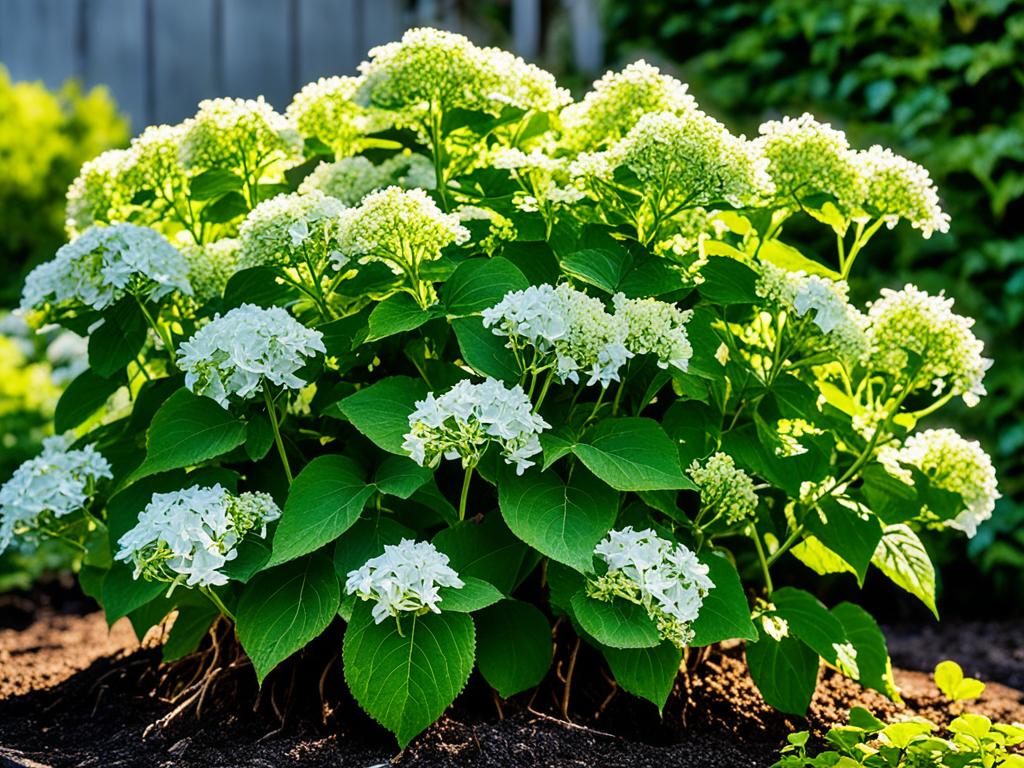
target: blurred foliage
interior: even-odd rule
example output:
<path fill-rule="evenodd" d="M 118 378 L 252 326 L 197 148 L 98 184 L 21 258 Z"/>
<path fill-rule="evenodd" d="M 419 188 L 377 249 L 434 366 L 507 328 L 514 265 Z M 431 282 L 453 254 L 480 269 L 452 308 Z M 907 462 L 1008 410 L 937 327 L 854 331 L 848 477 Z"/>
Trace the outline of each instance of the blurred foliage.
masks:
<path fill-rule="evenodd" d="M 694 0 L 683 4 L 643 0 L 607 4 L 608 60 L 613 67 L 644 55 L 682 78 L 700 102 L 732 128 L 754 134 L 762 120 L 807 111 L 846 130 L 855 146 L 880 142 L 926 166 L 936 180 L 952 223 L 949 235 L 936 235 L 922 248 L 916 232 L 905 228 L 886 234 L 890 264 L 877 263 L 888 284 L 898 284 L 913 269 L 917 283 L 929 291 L 944 289 L 957 300 L 958 312 L 978 318 L 978 330 L 995 362 L 985 382 L 991 394 L 971 417 L 968 430 L 995 456 L 1003 495 L 994 518 L 972 542 L 969 551 L 1000 589 L 1021 590 L 1024 578 L 1024 343 L 1024 137 L 1024 3 L 1007 0 L 851 0 L 841 3 L 809 3 L 804 0 Z M 862 283 L 859 299 L 880 287 Z"/>
<path fill-rule="evenodd" d="M 109 148 L 126 144 L 128 137 L 128 126 L 105 87 L 97 87 L 85 93 L 75 81 L 69 81 L 57 92 L 48 91 L 41 83 L 12 83 L 7 70 L 0 65 L 0 266 L 6 278 L 0 284 L 0 306 L 9 306 L 16 301 L 23 273 L 35 262 L 49 258 L 64 241 L 64 207 L 66 190 L 84 161 Z"/>

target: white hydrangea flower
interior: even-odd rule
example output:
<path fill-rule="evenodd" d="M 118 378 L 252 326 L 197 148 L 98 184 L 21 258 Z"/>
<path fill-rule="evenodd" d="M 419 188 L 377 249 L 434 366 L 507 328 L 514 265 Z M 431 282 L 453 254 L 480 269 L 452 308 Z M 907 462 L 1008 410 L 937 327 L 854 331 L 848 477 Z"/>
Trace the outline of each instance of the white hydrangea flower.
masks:
<path fill-rule="evenodd" d="M 793 311 L 801 318 L 813 312 L 812 322 L 825 337 L 828 344 L 848 363 L 855 364 L 862 360 L 867 350 L 867 340 L 865 335 L 866 317 L 848 301 L 849 287 L 845 280 L 836 281 L 817 275 L 809 275 L 803 271 L 790 272 L 769 263 L 762 263 L 756 287 L 757 296 Z"/>
<path fill-rule="evenodd" d="M 426 399 L 418 402 L 409 417 L 410 431 L 406 434 L 402 447 L 420 466 L 436 467 L 442 459 L 461 459 L 464 468 L 476 466 L 489 442 L 497 442 L 507 464 L 514 465 L 519 475 L 535 463 L 529 458 L 541 452 L 538 434 L 551 426 L 541 417 L 532 411 L 532 403 L 519 385 L 509 388 L 496 379 L 488 378 L 477 384 L 464 379 L 440 396 L 429 393 Z"/>
<path fill-rule="evenodd" d="M 553 366 L 559 381 L 580 382 L 580 372 L 588 377 L 587 386 L 600 383 L 603 388 L 618 380 L 621 367 L 632 355 L 626 344 L 627 327 L 623 322 L 607 312 L 602 302 L 564 283 L 557 286 L 541 285 L 507 293 L 500 302 L 482 313 L 485 327 L 490 327 L 495 335 L 508 337 L 510 348 L 521 357 L 524 344 L 534 347 L 539 355 L 548 359 L 540 364 L 541 369 Z"/>
<path fill-rule="evenodd" d="M 161 190 L 164 195 L 174 195 L 175 189 L 167 189 L 169 185 L 182 187 L 186 184 L 185 169 L 181 162 L 181 147 L 188 127 L 184 124 L 177 125 L 155 125 L 147 127 L 140 135 L 132 139 L 130 148 L 131 158 L 125 173 L 130 187 L 134 190 L 146 188 Z"/>
<path fill-rule="evenodd" d="M 408 189 L 415 188 L 432 189 L 436 186 L 434 169 L 430 160 L 420 154 L 397 154 L 376 166 L 364 156 L 347 157 L 332 163 L 322 163 L 300 183 L 299 194 L 307 194 L 315 190 L 339 200 L 346 206 L 354 206 L 360 203 L 366 195 L 392 185 Z"/>
<path fill-rule="evenodd" d="M 932 296 L 908 283 L 902 290 L 882 289 L 881 298 L 870 305 L 866 332 L 871 368 L 901 379 L 908 372 L 910 363 L 908 352 L 921 357 L 921 369 L 911 387 L 918 388 L 933 386 L 935 396 L 949 390 L 960 396 L 971 407 L 987 392 L 982 381 L 992 361 L 982 355 L 984 344 L 972 332 L 974 320 L 952 312 L 954 301 L 941 294 Z"/>
<path fill-rule="evenodd" d="M 21 464 L 11 477 L 0 489 L 0 554 L 4 551 L 16 534 L 31 533 L 42 526 L 50 518 L 55 519 L 65 517 L 86 507 L 93 497 L 97 480 L 112 477 L 110 464 L 91 444 L 80 449 L 70 450 L 71 440 L 62 435 L 44 439 L 42 453 Z"/>
<path fill-rule="evenodd" d="M 285 162 L 302 160 L 303 140 L 293 123 L 275 111 L 261 96 L 255 100 L 224 98 L 201 101 L 196 115 L 183 123 L 180 154 L 181 161 L 188 170 L 221 167 L 240 169 L 247 168 L 250 173 L 272 161 Z"/>
<path fill-rule="evenodd" d="M 950 216 L 942 210 L 937 190 L 927 170 L 921 166 L 878 145 L 874 145 L 868 150 L 857 154 L 866 180 L 865 206 L 883 217 L 890 229 L 901 219 L 906 219 L 927 238 L 934 232 L 947 233 L 949 228 Z"/>
<path fill-rule="evenodd" d="M 927 475 L 934 486 L 961 495 L 965 507 L 955 518 L 946 522 L 947 526 L 963 531 L 969 538 L 973 538 L 979 525 L 992 516 L 996 500 L 1001 497 L 997 489 L 997 478 L 991 459 L 978 442 L 965 439 L 954 430 L 946 428 L 925 430 L 911 435 L 899 449 L 889 447 L 880 452 L 879 460 L 889 473 L 908 484 L 913 484 L 913 475 L 904 467 L 914 467 Z"/>
<path fill-rule="evenodd" d="M 316 190 L 305 193 L 281 194 L 260 203 L 250 211 L 239 227 L 239 268 L 271 265 L 294 266 L 308 259 L 317 267 L 338 245 L 340 218 L 346 206 L 340 201 Z"/>
<path fill-rule="evenodd" d="M 99 226 L 91 227 L 76 239 L 60 248 L 53 259 L 38 266 L 27 275 L 21 301 L 21 310 L 43 310 L 46 306 L 65 307 L 83 305 L 99 310 L 106 309 L 128 293 L 153 301 L 159 301 L 175 291 L 191 296 L 192 289 L 188 279 L 189 266 L 183 255 L 160 234 L 151 228 L 129 224 L 118 224 L 107 227 Z"/>
<path fill-rule="evenodd" d="M 228 407 L 231 398 L 250 399 L 262 392 L 267 382 L 275 386 L 296 390 L 308 384 L 296 374 L 315 354 L 326 352 L 320 331 L 307 328 L 280 307 L 264 308 L 249 304 L 244 304 L 213 320 L 179 347 L 178 365 L 186 373 L 185 384 L 189 391 L 212 398 L 224 408 Z"/>
<path fill-rule="evenodd" d="M 755 517 L 758 500 L 753 481 L 744 470 L 736 466 L 734 459 L 726 453 L 716 452 L 702 463 L 695 460 L 688 469 L 687 473 L 700 489 L 702 505 L 705 509 L 712 510 L 724 517 L 727 524 L 731 525 Z"/>
<path fill-rule="evenodd" d="M 769 162 L 769 172 L 780 193 L 798 198 L 823 193 L 832 195 L 846 212 L 857 210 L 865 195 L 866 184 L 858 165 L 856 154 L 851 151 L 845 134 L 826 123 L 818 123 L 811 114 L 805 113 L 798 118 L 785 117 L 782 121 L 768 121 L 760 126 L 761 137 L 757 140 Z"/>
<path fill-rule="evenodd" d="M 404 539 L 397 545 L 385 545 L 383 554 L 370 559 L 361 567 L 347 574 L 346 591 L 365 601 L 375 601 L 371 614 L 378 625 L 389 617 L 399 617 L 404 613 L 422 615 L 428 612 L 440 613 L 444 603 L 439 592 L 440 587 L 462 588 L 464 584 L 457 572 L 448 565 L 450 559 L 429 543 Z"/>
<path fill-rule="evenodd" d="M 682 544 L 676 544 L 660 537 L 651 529 L 635 531 L 631 525 L 619 530 L 613 530 L 595 547 L 595 554 L 608 565 L 607 573 L 588 582 L 588 594 L 597 599 L 610 601 L 616 596 L 643 606 L 655 622 L 662 637 L 683 649 L 693 638 L 692 622 L 697 619 L 704 598 L 715 585 L 708 576 L 708 566 L 700 562 L 694 553 Z"/>
<path fill-rule="evenodd" d="M 295 96 L 285 112 L 286 117 L 293 122 L 302 136 L 314 138 L 333 150 L 337 157 L 345 157 L 358 150 L 362 138 L 368 134 L 384 130 L 392 124 L 392 117 L 379 110 L 366 109 L 355 102 L 353 97 L 364 81 L 359 77 L 334 76 L 321 78 L 304 86 Z"/>
<path fill-rule="evenodd" d="M 192 242 L 190 238 L 183 238 L 184 242 L 178 245 L 189 266 L 189 281 L 193 289 L 196 301 L 203 302 L 222 296 L 231 277 L 242 268 L 240 264 L 240 242 L 232 237 L 199 245 Z"/>
<path fill-rule="evenodd" d="M 685 326 L 693 313 L 689 311 L 683 311 L 671 304 L 653 299 L 629 299 L 621 292 L 613 297 L 615 316 L 625 327 L 625 346 L 634 355 L 653 354 L 657 359 L 660 368 L 674 367 L 683 372 L 687 371 L 689 361 L 694 352 L 688 338 Z"/>
<path fill-rule="evenodd" d="M 134 566 L 134 577 L 203 587 L 223 585 L 229 580 L 221 568 L 237 556 L 237 546 L 248 533 L 255 532 L 261 537 L 266 537 L 266 524 L 280 517 L 281 511 L 271 497 L 264 493 L 244 493 L 234 496 L 218 484 L 211 487 L 194 486 L 169 493 L 155 493 L 139 517 L 138 523 L 120 538 L 115 560 L 130 561 Z"/>
<path fill-rule="evenodd" d="M 593 89 L 579 102 L 565 107 L 560 114 L 563 129 L 562 144 L 574 152 L 590 151 L 618 140 L 627 134 L 644 114 L 655 112 L 682 113 L 694 108 L 696 103 L 687 90 L 687 85 L 668 75 L 643 60 L 638 60 L 618 72 L 608 72 L 593 84 Z"/>
<path fill-rule="evenodd" d="M 126 171 L 134 163 L 134 155 L 131 150 L 113 149 L 104 152 L 83 164 L 78 175 L 68 188 L 66 199 L 66 228 L 69 235 L 77 235 L 97 223 L 116 223 L 125 221 L 129 212 L 129 206 L 134 192 L 126 182 Z"/>

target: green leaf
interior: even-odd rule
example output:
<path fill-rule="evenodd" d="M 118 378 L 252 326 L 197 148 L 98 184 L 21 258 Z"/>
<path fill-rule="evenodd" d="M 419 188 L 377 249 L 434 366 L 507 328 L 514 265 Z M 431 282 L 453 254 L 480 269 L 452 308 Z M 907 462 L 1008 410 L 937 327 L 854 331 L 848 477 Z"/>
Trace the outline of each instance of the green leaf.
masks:
<path fill-rule="evenodd" d="M 877 623 L 863 608 L 848 602 L 843 602 L 834 607 L 831 612 L 841 623 L 847 638 L 857 652 L 858 681 L 865 686 L 875 690 L 898 702 L 899 696 L 893 677 L 886 641 Z"/>
<path fill-rule="evenodd" d="M 803 590 L 790 587 L 783 587 L 774 591 L 770 598 L 775 608 L 774 613 L 788 622 L 789 631 L 830 663 L 835 664 L 837 660 L 837 652 L 834 646 L 846 643 L 847 639 L 841 622 L 829 612 L 827 608 L 811 594 Z"/>
<path fill-rule="evenodd" d="M 808 708 L 816 687 L 819 668 L 819 655 L 798 639 L 791 637 L 785 637 L 778 641 L 761 631 L 759 642 L 746 644 L 746 655 L 749 672 L 767 704 L 783 712 L 803 716 Z"/>
<path fill-rule="evenodd" d="M 572 450 L 595 475 L 616 490 L 627 491 L 674 489 L 696 489 L 695 485 L 685 476 L 679 463 L 677 447 L 653 419 L 628 417 L 604 420 L 588 431 Z"/>
<path fill-rule="evenodd" d="M 268 267 L 261 266 L 241 270 L 233 274 L 225 287 L 223 303 L 226 310 L 247 303 L 266 308 L 277 306 L 286 306 L 297 300 L 300 295 L 296 288 L 281 281 L 275 271 Z"/>
<path fill-rule="evenodd" d="M 339 539 L 334 551 L 334 565 L 338 578 L 342 581 L 346 580 L 348 573 L 359 568 L 370 559 L 383 553 L 385 545 L 396 545 L 404 538 L 415 538 L 415 532 L 390 518 L 379 515 L 374 518 L 359 520 Z"/>
<path fill-rule="evenodd" d="M 442 587 L 439 591 L 441 599 L 440 606 L 441 610 L 460 613 L 470 613 L 493 605 L 501 600 L 503 596 L 494 586 L 487 582 L 471 576 L 461 576 L 464 583 L 462 588 Z"/>
<path fill-rule="evenodd" d="M 446 283 L 442 292 L 442 300 L 448 315 L 452 317 L 462 317 L 478 313 L 499 303 L 508 292 L 527 289 L 529 282 L 519 268 L 504 258 L 496 257 L 488 259 L 470 259 L 460 264 Z"/>
<path fill-rule="evenodd" d="M 561 267 L 566 274 L 609 293 L 615 293 L 623 279 L 633 266 L 633 260 L 624 248 L 586 248 L 569 254 L 561 260 Z"/>
<path fill-rule="evenodd" d="M 103 377 L 109 377 L 123 369 L 136 358 L 147 338 L 148 326 L 140 308 L 134 297 L 129 296 L 124 298 L 105 314 L 103 323 L 90 334 L 88 344 L 88 352 L 89 364 L 93 372 Z"/>
<path fill-rule="evenodd" d="M 792 246 L 775 239 L 770 239 L 761 243 L 757 253 L 758 259 L 768 262 L 789 272 L 802 271 L 810 275 L 819 275 L 834 280 L 841 280 L 841 275 L 833 270 L 805 256 Z"/>
<path fill-rule="evenodd" d="M 236 611 L 238 639 L 252 661 L 260 685 L 274 667 L 317 637 L 334 619 L 341 601 L 340 585 L 331 560 L 320 553 L 259 573 L 243 589 Z"/>
<path fill-rule="evenodd" d="M 381 493 L 394 496 L 403 499 L 407 499 L 430 480 L 433 474 L 431 468 L 418 466 L 412 459 L 393 455 L 387 455 L 376 471 L 373 482 L 377 490 Z"/>
<path fill-rule="evenodd" d="M 204 222 L 218 224 L 231 222 L 235 219 L 245 215 L 249 212 L 249 207 L 244 197 L 239 192 L 233 191 L 225 194 L 214 202 L 204 207 L 200 214 L 200 219 Z"/>
<path fill-rule="evenodd" d="M 473 667 L 475 639 L 473 622 L 468 615 L 451 613 L 429 614 L 404 620 L 401 635 L 394 619 L 375 625 L 368 604 L 362 603 L 356 607 L 345 634 L 343 645 L 343 667 L 346 681 L 354 698 L 369 715 L 394 734 L 402 748 L 441 716 L 465 686 Z"/>
<path fill-rule="evenodd" d="M 196 201 L 211 200 L 233 191 L 240 190 L 243 185 L 243 179 L 233 172 L 222 168 L 212 168 L 192 178 L 189 184 L 189 193 L 191 198 Z"/>
<path fill-rule="evenodd" d="M 584 572 L 593 571 L 593 549 L 614 525 L 618 513 L 619 494 L 581 468 L 577 468 L 566 485 L 554 472 L 533 471 L 517 477 L 512 471 L 502 473 L 498 488 L 501 513 L 510 530 L 522 540 L 550 558 Z"/>
<path fill-rule="evenodd" d="M 422 309 L 409 294 L 403 292 L 394 294 L 375 306 L 369 316 L 369 333 L 365 339 L 368 343 L 418 328 L 430 320 L 440 316 L 440 312 L 437 308 Z"/>
<path fill-rule="evenodd" d="M 385 451 L 404 456 L 409 455 L 401 447 L 405 436 L 410 430 L 408 418 L 415 408 L 416 401 L 424 399 L 428 391 L 426 384 L 420 380 L 402 376 L 396 376 L 383 379 L 340 401 L 338 407 L 356 429 Z"/>
<path fill-rule="evenodd" d="M 87 420 L 99 409 L 106 404 L 107 400 L 125 384 L 123 375 L 107 378 L 99 375 L 91 369 L 87 369 L 74 379 L 66 388 L 57 403 L 54 415 L 54 431 L 59 434 L 75 428 Z"/>
<path fill-rule="evenodd" d="M 886 527 L 877 549 L 872 559 L 873 564 L 897 585 L 918 598 L 938 617 L 935 599 L 935 572 L 934 567 L 920 539 L 907 525 L 897 524 Z"/>
<path fill-rule="evenodd" d="M 631 649 L 604 648 L 603 654 L 609 665 L 616 681 L 625 691 L 654 703 L 661 715 L 665 703 L 672 690 L 682 659 L 682 651 L 670 642 L 664 642 L 653 648 Z"/>
<path fill-rule="evenodd" d="M 256 413 L 251 416 L 246 424 L 246 438 L 244 443 L 246 454 L 252 461 L 259 461 L 266 457 L 274 443 L 273 428 L 266 413 Z"/>
<path fill-rule="evenodd" d="M 572 597 L 571 603 L 572 611 L 580 625 L 587 633 L 600 643 L 611 648 L 653 648 L 662 642 L 655 624 L 642 606 L 617 598 L 611 603 L 597 600 L 588 596 L 585 590 L 581 590 Z"/>
<path fill-rule="evenodd" d="M 756 641 L 757 631 L 750 618 L 750 608 L 736 568 L 726 557 L 710 552 L 705 552 L 698 557 L 709 569 L 708 576 L 715 585 L 704 599 L 697 619 L 690 625 L 695 634 L 690 646 L 701 647 L 725 640 L 738 638 Z"/>
<path fill-rule="evenodd" d="M 711 256 L 699 272 L 705 281 L 697 287 L 701 296 L 714 303 L 724 305 L 757 303 L 756 285 L 757 275 L 747 264 L 726 256 Z"/>
<path fill-rule="evenodd" d="M 246 425 L 209 398 L 194 395 L 182 388 L 169 397 L 158 409 L 147 432 L 147 453 L 143 464 L 132 476 L 137 479 L 168 470 L 197 465 L 222 455 L 242 444 L 246 436 Z"/>
<path fill-rule="evenodd" d="M 479 578 L 495 586 L 504 594 L 510 593 L 518 584 L 524 565 L 529 562 L 529 548 L 510 532 L 500 515 L 492 512 L 480 522 L 467 520 L 441 530 L 432 540 L 435 546 L 449 557 L 451 567 L 464 578 L 468 576 Z"/>
<path fill-rule="evenodd" d="M 108 626 L 112 626 L 114 622 L 158 597 L 170 587 L 168 583 L 134 578 L 132 566 L 116 561 L 103 579 L 102 590 L 102 604 Z"/>
<path fill-rule="evenodd" d="M 504 699 L 538 685 L 543 680 L 550 666 L 552 655 L 551 627 L 543 613 L 532 604 L 514 599 L 506 599 L 481 611 L 474 616 L 477 634 L 477 665 L 484 678 Z"/>
<path fill-rule="evenodd" d="M 826 497 L 819 503 L 820 513 L 816 510 L 811 510 L 804 521 L 807 528 L 831 551 L 840 557 L 853 568 L 861 585 L 882 536 L 882 528 L 876 517 L 865 510 L 861 511 L 853 509 L 832 497 Z"/>
<path fill-rule="evenodd" d="M 273 539 L 272 552 L 268 567 L 283 563 L 313 551 L 337 538 L 355 523 L 367 501 L 374 493 L 374 486 L 368 485 L 359 466 L 349 458 L 339 455 L 327 455 L 313 459 L 295 479 L 292 485 Z"/>
<path fill-rule="evenodd" d="M 506 345 L 506 338 L 495 335 L 490 329 L 484 327 L 482 319 L 478 317 L 465 317 L 452 321 L 452 327 L 455 333 L 463 360 L 478 373 L 510 383 L 517 383 L 520 377 L 520 370 L 513 353 Z"/>
<path fill-rule="evenodd" d="M 848 563 L 822 544 L 816 536 L 808 536 L 791 548 L 790 552 L 801 562 L 816 573 L 822 575 L 837 573 L 850 573 L 856 575 L 855 571 Z"/>
<path fill-rule="evenodd" d="M 962 668 L 955 661 L 947 660 L 939 663 L 935 669 L 934 676 L 935 684 L 947 699 L 952 702 L 979 698 L 984 690 L 985 684 L 974 678 L 965 677 Z"/>
<path fill-rule="evenodd" d="M 207 600 L 205 604 L 187 605 L 179 606 L 173 624 L 162 649 L 162 658 L 165 663 L 177 660 L 194 652 L 209 630 L 212 623 L 219 614 L 218 609 Z"/>

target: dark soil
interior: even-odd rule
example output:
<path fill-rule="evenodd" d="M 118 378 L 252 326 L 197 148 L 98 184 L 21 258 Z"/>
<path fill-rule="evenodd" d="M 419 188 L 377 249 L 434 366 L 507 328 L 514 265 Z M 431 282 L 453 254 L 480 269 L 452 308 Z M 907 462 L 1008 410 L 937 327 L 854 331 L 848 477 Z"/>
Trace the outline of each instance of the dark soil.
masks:
<path fill-rule="evenodd" d="M 393 740 L 346 699 L 330 645 L 313 649 L 303 664 L 326 670 L 322 680 L 332 705 L 322 712 L 317 686 L 290 685 L 285 669 L 254 712 L 255 687 L 251 669 L 243 664 L 227 674 L 236 680 L 210 695 L 198 720 L 194 707 L 144 736 L 146 728 L 175 708 L 160 693 L 159 653 L 152 638 L 140 648 L 125 620 L 108 632 L 100 613 L 82 613 L 78 604 L 12 605 L 0 602 L 0 766 L 160 767 L 219 768 L 306 766 L 313 768 L 369 768 L 392 763 L 403 768 L 473 766 L 501 768 L 563 766 L 725 768 L 770 766 L 788 731 L 809 728 L 818 735 L 845 718 L 850 705 L 866 705 L 879 715 L 914 714 L 943 718 L 946 711 L 927 673 L 944 657 L 959 660 L 967 672 L 990 682 L 984 695 L 971 709 L 1005 721 L 1024 721 L 1024 623 L 959 624 L 936 627 L 892 627 L 888 632 L 897 678 L 905 700 L 903 708 L 826 670 L 807 720 L 782 715 L 765 706 L 744 669 L 740 646 L 715 650 L 691 678 L 689 688 L 675 691 L 660 722 L 654 707 L 620 692 L 606 702 L 611 687 L 596 671 L 596 660 L 582 657 L 573 690 L 572 724 L 557 719 L 561 683 L 555 679 L 565 659 L 556 660 L 552 686 L 542 688 L 531 704 L 527 698 L 503 703 L 501 718 L 486 686 L 474 678 L 450 713 L 397 757 Z M 293 707 L 284 704 L 287 687 L 313 692 L 300 698 L 317 702 Z"/>

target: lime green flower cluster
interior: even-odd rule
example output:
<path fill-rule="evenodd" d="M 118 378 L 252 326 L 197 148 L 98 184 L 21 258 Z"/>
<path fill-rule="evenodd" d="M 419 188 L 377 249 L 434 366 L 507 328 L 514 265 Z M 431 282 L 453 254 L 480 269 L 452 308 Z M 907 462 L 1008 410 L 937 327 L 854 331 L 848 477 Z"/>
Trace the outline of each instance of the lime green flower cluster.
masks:
<path fill-rule="evenodd" d="M 261 97 L 254 100 L 219 98 L 200 102 L 198 113 L 184 124 L 180 153 L 182 163 L 190 170 L 217 167 L 229 167 L 241 170 L 248 175 L 255 175 L 266 165 L 277 161 L 288 162 L 301 159 L 302 139 L 292 123 L 277 112 Z"/>
<path fill-rule="evenodd" d="M 751 519 L 755 516 L 758 500 L 753 481 L 745 471 L 737 466 L 733 458 L 724 452 L 716 452 L 702 462 L 694 461 L 686 472 L 700 489 L 702 506 L 701 517 L 710 513 L 711 517 L 704 525 L 708 525 L 720 518 L 724 518 L 727 525 L 733 525 Z"/>
<path fill-rule="evenodd" d="M 392 116 L 380 110 L 362 108 L 352 98 L 363 83 L 363 78 L 334 76 L 322 78 L 303 87 L 296 95 L 286 111 L 286 117 L 291 120 L 305 139 L 314 139 L 333 151 L 337 158 L 344 158 L 359 150 L 363 139 L 366 135 L 384 130 L 392 125 Z"/>
<path fill-rule="evenodd" d="M 364 156 L 347 157 L 332 163 L 322 163 L 300 183 L 299 193 L 307 193 L 316 190 L 339 200 L 347 206 L 357 205 L 368 193 L 393 185 L 405 188 L 432 189 L 436 186 L 433 167 L 428 159 L 422 155 L 402 152 L 376 165 Z"/>
<path fill-rule="evenodd" d="M 226 238 L 200 245 L 186 239 L 178 248 L 188 264 L 189 281 L 192 287 L 195 299 L 201 303 L 220 297 L 223 293 L 231 277 L 241 268 L 241 244 L 237 238 Z"/>

